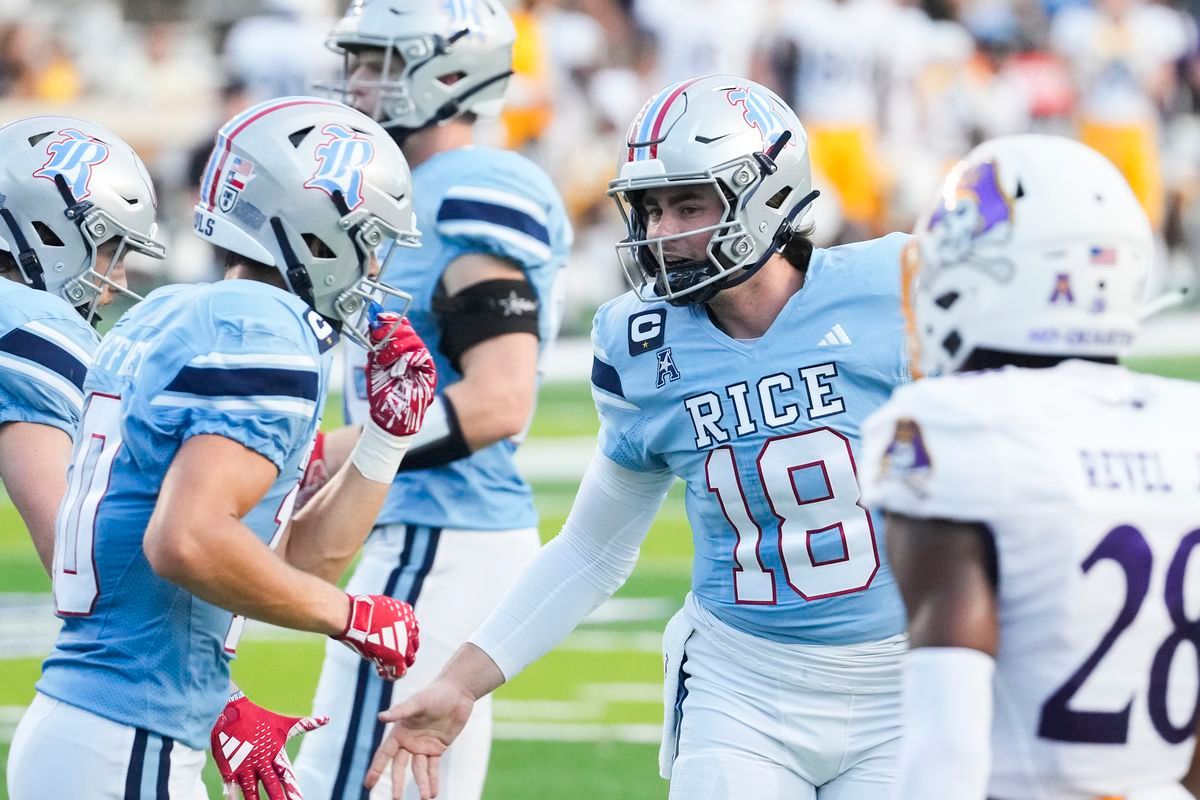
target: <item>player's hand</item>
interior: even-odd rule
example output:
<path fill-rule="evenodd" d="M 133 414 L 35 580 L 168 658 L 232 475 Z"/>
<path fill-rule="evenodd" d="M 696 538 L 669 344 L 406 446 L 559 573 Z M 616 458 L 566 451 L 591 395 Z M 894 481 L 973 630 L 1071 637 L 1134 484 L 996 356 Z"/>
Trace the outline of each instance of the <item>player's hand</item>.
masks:
<path fill-rule="evenodd" d="M 305 470 L 299 484 L 294 510 L 299 512 L 308 502 L 328 481 L 330 476 L 325 459 L 325 436 L 324 432 L 318 432 L 315 438 L 314 445 Z"/>
<path fill-rule="evenodd" d="M 422 800 L 430 800 L 438 795 L 438 775 L 441 756 L 461 732 L 469 718 L 474 704 L 474 696 L 450 680 L 439 679 L 408 699 L 379 714 L 380 721 L 394 723 L 372 758 L 364 784 L 369 789 L 374 787 L 390 764 L 392 772 L 393 795 L 398 798 L 403 796 L 405 770 L 411 757 L 413 776 Z"/>
<path fill-rule="evenodd" d="M 258 787 L 260 780 L 270 800 L 303 800 L 285 748 L 287 741 L 297 734 L 314 730 L 326 724 L 329 717 L 294 717 L 277 714 L 262 708 L 249 701 L 241 692 L 236 692 L 230 699 L 211 732 L 212 753 L 224 783 L 224 797 L 234 800 L 239 786 L 243 800 L 260 800 Z"/>
<path fill-rule="evenodd" d="M 386 680 L 398 680 L 414 662 L 419 643 L 419 628 L 412 608 L 409 604 L 384 595 L 360 595 L 351 597 L 349 617 L 344 632 L 332 637 L 354 650 L 363 658 L 373 662 L 380 677 Z"/>
<path fill-rule="evenodd" d="M 370 338 L 374 347 L 368 354 L 366 369 L 368 399 L 372 421 L 385 432 L 396 437 L 410 436 L 419 430 L 426 411 L 433 400 L 436 383 L 436 369 L 429 351 L 406 319 L 394 313 L 371 310 Z"/>

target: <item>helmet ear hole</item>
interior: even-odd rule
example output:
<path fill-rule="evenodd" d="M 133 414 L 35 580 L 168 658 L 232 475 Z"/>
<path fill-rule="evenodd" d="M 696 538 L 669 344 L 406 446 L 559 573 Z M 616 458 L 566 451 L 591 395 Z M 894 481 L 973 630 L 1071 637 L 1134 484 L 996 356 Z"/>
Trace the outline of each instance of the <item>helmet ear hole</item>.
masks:
<path fill-rule="evenodd" d="M 770 198 L 766 201 L 765 205 L 769 208 L 776 210 L 780 208 L 792 191 L 792 187 L 786 186 L 777 192 Z"/>
<path fill-rule="evenodd" d="M 33 221 L 32 226 L 39 237 L 43 245 L 53 247 L 63 247 L 64 244 L 58 235 L 48 226 L 44 223 L 39 221 Z"/>
<path fill-rule="evenodd" d="M 336 257 L 334 252 L 324 241 L 314 234 L 310 233 L 304 233 L 302 238 L 312 256 L 319 259 L 332 259 Z"/>

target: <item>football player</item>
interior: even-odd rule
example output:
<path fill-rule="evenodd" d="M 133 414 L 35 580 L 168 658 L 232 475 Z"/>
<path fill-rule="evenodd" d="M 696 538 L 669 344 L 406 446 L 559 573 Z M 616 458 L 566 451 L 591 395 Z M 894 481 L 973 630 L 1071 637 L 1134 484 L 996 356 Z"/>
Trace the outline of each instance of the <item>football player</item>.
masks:
<path fill-rule="evenodd" d="M 564 527 L 428 689 L 381 715 L 395 726 L 373 759 L 368 786 L 387 769 L 402 771 L 409 752 L 423 798 L 437 795 L 437 761 L 469 716 L 474 702 L 545 653 L 626 580 L 662 499 L 676 478 L 684 480 L 696 554 L 691 595 L 665 630 L 665 725 L 660 765 L 675 798 L 813 797 L 874 800 L 890 793 L 899 741 L 900 658 L 905 648 L 903 609 L 882 555 L 882 526 L 860 503 L 855 463 L 860 422 L 908 378 L 897 258 L 907 237 L 901 234 L 827 250 L 813 250 L 805 214 L 813 199 L 805 133 L 793 112 L 770 91 L 741 77 L 713 76 L 673 84 L 652 97 L 635 119 L 620 150 L 618 178 L 609 186 L 627 222 L 629 237 L 616 246 L 634 290 L 601 307 L 595 318 L 592 387 L 601 422 L 600 442 Z"/>
<path fill-rule="evenodd" d="M 414 294 L 410 319 L 433 353 L 441 381 L 427 420 L 404 463 L 348 587 L 355 592 L 381 592 L 412 604 L 435 638 L 425 638 L 421 661 L 402 685 L 385 684 L 342 647 L 328 647 L 313 712 L 332 717 L 331 728 L 303 743 L 296 769 L 308 796 L 325 799 L 360 798 L 362 777 L 384 731 L 376 714 L 429 682 L 490 611 L 538 549 L 537 518 L 531 491 L 514 466 L 514 452 L 533 411 L 539 360 L 559 328 L 559 276 L 568 254 L 572 232 L 560 198 L 546 174 L 517 153 L 474 146 L 473 121 L 498 114 L 512 64 L 513 24 L 498 0 L 447 3 L 436 0 L 355 2 L 331 34 L 331 44 L 346 55 L 344 80 L 338 86 L 348 102 L 377 119 L 400 144 L 414 170 L 415 209 L 423 246 L 388 268 L 383 277 Z M 491 741 L 490 704 L 485 702 L 445 762 L 444 793 L 453 800 L 472 800 L 482 793 Z M 366 386 L 352 358 L 347 376 L 348 420 L 360 424 L 365 417 Z M 330 434 L 323 442 L 325 470 L 335 469 L 357 435 L 357 425 Z M 385 785 L 377 795 L 391 796 Z"/>
<path fill-rule="evenodd" d="M 901 12 L 891 0 L 812 0 L 804 3 L 787 4 L 776 27 L 779 36 L 796 49 L 798 62 L 792 91 L 800 117 L 809 136 L 813 164 L 835 187 L 847 225 L 855 234 L 878 229 L 887 214 L 885 184 L 888 178 L 879 143 L 880 135 L 881 79 L 887 75 L 886 66 L 891 39 L 904 23 Z"/>
<path fill-rule="evenodd" d="M 905 731 L 898 799 L 1013 800 L 1028 798 L 1191 798 L 1180 782 L 1192 758 L 1197 717 L 1195 554 L 1200 541 L 1195 511 L 1200 505 L 1200 434 L 1190 420 L 1200 400 L 1197 384 L 1130 373 L 1115 358 L 1135 336 L 1152 248 L 1151 228 L 1135 194 L 1110 161 L 1080 143 L 1056 137 L 1026 135 L 997 139 L 976 147 L 950 174 L 904 255 L 908 308 L 915 333 L 914 363 L 933 377 L 904 388 L 864 426 L 864 497 L 886 511 L 889 553 L 908 612 L 912 648 L 904 670 Z"/>
<path fill-rule="evenodd" d="M 0 281 L 0 475 L 27 528 L 47 574 L 52 570 L 55 514 L 65 490 L 71 446 L 83 404 L 82 384 L 100 338 L 92 328 L 97 308 L 108 303 L 115 291 L 135 296 L 124 288 L 123 256 L 131 250 L 162 259 L 164 247 L 155 240 L 156 197 L 148 173 L 136 153 L 114 133 L 90 122 L 66 117 L 40 116 L 16 121 L 0 128 L 0 274 L 9 280 Z"/>
<path fill-rule="evenodd" d="M 398 148 L 371 119 L 338 103 L 310 98 L 282 98 L 250 108 L 220 129 L 193 217 L 197 234 L 228 252 L 224 282 L 160 288 L 123 317 L 100 345 L 84 385 L 84 410 L 56 530 L 54 599 L 63 627 L 13 741 L 8 767 L 10 798 L 203 798 L 200 774 L 210 736 L 223 778 L 254 798 L 260 778 L 273 798 L 295 789 L 283 745 L 288 735 L 322 723 L 272 715 L 236 694 L 218 720 L 229 691 L 230 666 L 245 617 L 332 636 L 394 680 L 411 664 L 418 636 L 411 608 L 388 597 L 347 594 L 332 584 L 367 534 L 401 458 L 432 397 L 435 368 L 421 341 L 397 315 L 364 313 L 372 292 L 397 292 L 376 281 L 375 249 L 389 240 L 415 245 L 409 172 Z M 367 361 L 370 417 L 346 467 L 292 519 L 293 499 L 321 417 L 337 330 L 371 349 Z"/>
<path fill-rule="evenodd" d="M 1176 81 L 1177 62 L 1195 48 L 1193 23 L 1172 5 L 1134 0 L 1100 0 L 1095 3 L 1071 5 L 1054 17 L 1049 42 L 1069 66 L 1079 95 L 1079 138 L 1116 164 L 1131 186 L 1156 231 L 1161 231 L 1165 217 L 1165 199 L 1160 153 L 1162 109 L 1168 107 Z"/>

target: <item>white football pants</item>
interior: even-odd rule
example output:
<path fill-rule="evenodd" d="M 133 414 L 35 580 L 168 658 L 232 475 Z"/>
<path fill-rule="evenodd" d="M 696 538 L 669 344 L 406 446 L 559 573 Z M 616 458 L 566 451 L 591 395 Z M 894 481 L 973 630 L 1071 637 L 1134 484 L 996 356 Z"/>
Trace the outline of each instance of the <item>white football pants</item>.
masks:
<path fill-rule="evenodd" d="M 878 642 L 846 646 L 791 645 L 772 642 L 731 628 L 703 609 L 689 593 L 683 609 L 669 622 L 663 644 L 667 675 L 664 700 L 666 712 L 660 770 L 670 781 L 670 800 L 886 800 L 896 779 L 901 730 L 900 659 L 906 648 L 906 637 L 898 636 Z"/>
<path fill-rule="evenodd" d="M 379 679 L 370 663 L 335 641 L 329 641 L 313 705 L 313 715 L 327 714 L 330 724 L 305 736 L 294 767 L 306 800 L 360 800 L 367 767 L 386 730 L 376 714 L 428 686 L 452 655 L 486 618 L 514 579 L 534 557 L 540 545 L 536 528 L 507 531 L 463 531 L 411 525 L 377 526 L 365 545 L 362 558 L 346 588 L 351 594 L 382 593 L 413 604 L 420 629 L 420 644 L 415 664 L 401 680 L 392 684 Z M 469 723 L 441 759 L 439 800 L 478 800 L 483 792 L 491 741 L 491 696 L 477 701 Z M 381 800 L 391 800 L 390 769 L 369 796 Z M 410 775 L 405 797 L 419 797 Z"/>
<path fill-rule="evenodd" d="M 87 798 L 91 800 L 204 800 L 207 796 L 201 777 L 206 752 L 191 749 L 169 738 L 117 723 L 38 693 L 23 716 L 15 732 L 7 764 L 7 785 L 10 800 L 63 800 L 67 798 Z"/>

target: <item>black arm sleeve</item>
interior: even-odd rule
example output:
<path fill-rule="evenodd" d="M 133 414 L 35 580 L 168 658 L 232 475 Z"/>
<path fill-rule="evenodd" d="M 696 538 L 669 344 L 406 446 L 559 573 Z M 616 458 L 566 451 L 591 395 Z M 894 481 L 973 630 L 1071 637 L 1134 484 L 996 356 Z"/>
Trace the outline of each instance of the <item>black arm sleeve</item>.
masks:
<path fill-rule="evenodd" d="M 532 286 L 524 279 L 492 279 L 468 286 L 453 297 L 447 297 L 439 291 L 432 301 L 432 310 L 438 319 L 442 334 L 439 348 L 456 370 L 460 369 L 461 355 L 475 345 L 492 338 L 509 333 L 530 333 L 538 337 L 539 300 Z"/>

